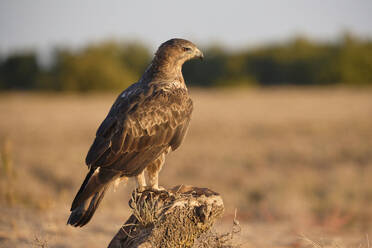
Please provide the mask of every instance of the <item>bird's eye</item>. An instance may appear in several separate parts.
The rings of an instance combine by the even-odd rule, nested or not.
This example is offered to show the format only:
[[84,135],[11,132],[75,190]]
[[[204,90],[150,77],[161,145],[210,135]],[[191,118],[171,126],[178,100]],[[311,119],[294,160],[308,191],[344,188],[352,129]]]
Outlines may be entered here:
[[183,50],[186,51],[191,51],[191,48],[189,47],[183,47]]

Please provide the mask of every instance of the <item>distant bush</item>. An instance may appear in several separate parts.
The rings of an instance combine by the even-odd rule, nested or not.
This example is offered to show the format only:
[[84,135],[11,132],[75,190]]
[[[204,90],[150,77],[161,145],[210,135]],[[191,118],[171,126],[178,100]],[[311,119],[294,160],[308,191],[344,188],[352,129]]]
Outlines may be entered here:
[[122,44],[111,42],[107,42],[101,44],[89,46],[81,51],[77,52],[73,52],[66,50],[61,50],[56,53],[55,63],[47,78],[47,84],[45,88],[51,88],[57,90],[78,91],[101,90],[121,89],[128,86],[137,80],[138,76],[146,66],[150,58],[148,50],[143,46],[136,44]]
[[[361,39],[346,33],[340,41],[331,43],[323,43],[311,41],[303,37],[298,37],[285,43],[268,45],[258,48],[231,52],[221,47],[213,46],[205,49],[206,62],[191,61],[185,64],[183,71],[188,84],[207,87],[215,86],[258,85],[285,85],[289,84],[306,85],[348,84],[353,85],[372,84],[372,41]],[[24,90],[40,90],[79,91],[122,89],[137,81],[151,59],[151,53],[147,47],[137,43],[105,42],[91,45],[77,51],[66,49],[57,49],[54,54],[54,64],[47,68],[39,67],[36,54],[31,52],[11,55],[0,61],[0,90],[7,90],[19,89]]]
[[38,76],[41,72],[37,60],[36,54],[31,52],[27,52],[22,54],[15,54],[7,58],[0,63],[0,89],[6,89],[4,90],[15,89],[31,89],[38,88],[37,81]]
[[319,85],[338,84],[342,83],[347,84],[372,84],[372,41],[363,41],[349,34],[345,34],[341,41],[333,43],[320,43],[314,42],[302,37],[298,37],[284,44],[276,44],[243,51],[227,52],[222,49],[210,49],[206,51],[206,63],[200,64],[192,61],[184,66],[185,77],[190,78],[192,83],[204,86],[212,86],[217,85],[221,86],[238,85],[244,84],[249,85],[255,84],[264,85],[286,85],[290,84],[301,85]]

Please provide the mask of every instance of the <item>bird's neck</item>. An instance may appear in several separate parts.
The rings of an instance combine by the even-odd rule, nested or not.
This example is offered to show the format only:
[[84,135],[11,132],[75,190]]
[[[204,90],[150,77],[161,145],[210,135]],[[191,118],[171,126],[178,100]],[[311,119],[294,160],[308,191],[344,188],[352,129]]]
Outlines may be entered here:
[[174,82],[176,81],[181,83],[184,84],[184,79],[182,73],[182,68],[183,62],[179,61],[170,61],[166,59],[160,59],[156,57],[155,57],[144,73],[140,81],[143,83],[147,84],[157,82],[161,83]]

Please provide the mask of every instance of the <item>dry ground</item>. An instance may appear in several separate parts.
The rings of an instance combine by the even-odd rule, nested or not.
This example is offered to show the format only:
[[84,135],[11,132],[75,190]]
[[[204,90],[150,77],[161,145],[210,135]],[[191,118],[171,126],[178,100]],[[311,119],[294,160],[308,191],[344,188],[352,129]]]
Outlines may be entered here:
[[[216,226],[221,231],[230,228],[234,209],[237,208],[242,230],[236,241],[246,247],[313,247],[307,241],[299,239],[303,235],[319,242],[322,248],[334,242],[344,243],[347,247],[368,247],[368,234],[372,235],[372,90],[328,89],[309,89],[228,90],[191,90],[196,108],[187,138],[179,150],[169,155],[160,177],[162,186],[172,186],[180,183],[208,187],[222,194],[226,208],[225,218]],[[0,95],[0,247],[42,247],[44,241],[51,247],[105,247],[129,214],[127,204],[129,193],[134,187],[133,181],[123,185],[115,192],[109,192],[88,227],[77,229],[65,225],[69,212],[70,204],[87,171],[83,161],[96,131],[116,96],[109,94],[73,95],[13,93]],[[336,243],[332,247],[344,247]]]

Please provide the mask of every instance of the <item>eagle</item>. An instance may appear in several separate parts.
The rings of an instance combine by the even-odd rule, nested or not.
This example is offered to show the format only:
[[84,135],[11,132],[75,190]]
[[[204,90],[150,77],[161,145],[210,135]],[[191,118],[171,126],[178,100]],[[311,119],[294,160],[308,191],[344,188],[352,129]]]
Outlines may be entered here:
[[[138,190],[142,191],[146,189],[161,190],[158,183],[158,175],[164,164],[166,154],[177,149],[182,142],[187,132],[193,109],[193,103],[189,95],[182,73],[182,65],[187,61],[194,58],[203,59],[203,54],[191,41],[176,38],[167,41],[160,45],[152,61],[143,74],[139,81],[133,84],[119,94],[106,117],[97,130],[95,139],[88,152],[85,161],[89,171],[86,176],[72,203],[70,216],[67,223],[76,227],[83,226],[89,222],[110,185],[114,182],[131,177],[136,177]],[[146,185],[145,170],[148,178]]]

